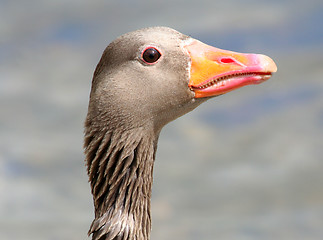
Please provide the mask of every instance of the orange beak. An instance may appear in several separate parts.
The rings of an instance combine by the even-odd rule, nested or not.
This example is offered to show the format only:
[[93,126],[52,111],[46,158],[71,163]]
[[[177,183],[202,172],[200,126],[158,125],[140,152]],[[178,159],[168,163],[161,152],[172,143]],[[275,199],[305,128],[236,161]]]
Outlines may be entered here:
[[272,59],[264,55],[258,54],[245,54],[219,49],[205,44],[199,41],[196,40],[185,46],[191,58],[191,62],[189,86],[195,93],[195,98],[200,98],[220,95],[231,91],[246,85],[257,84],[269,79],[277,69],[276,65]]

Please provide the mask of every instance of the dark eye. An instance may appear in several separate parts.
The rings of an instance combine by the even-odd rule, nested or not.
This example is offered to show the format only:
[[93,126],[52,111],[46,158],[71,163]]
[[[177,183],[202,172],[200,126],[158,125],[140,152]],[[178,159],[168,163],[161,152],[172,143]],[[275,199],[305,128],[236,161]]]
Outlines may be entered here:
[[145,49],[142,54],[142,58],[146,63],[151,64],[156,62],[161,56],[160,52],[156,49],[152,47],[148,47],[150,48]]

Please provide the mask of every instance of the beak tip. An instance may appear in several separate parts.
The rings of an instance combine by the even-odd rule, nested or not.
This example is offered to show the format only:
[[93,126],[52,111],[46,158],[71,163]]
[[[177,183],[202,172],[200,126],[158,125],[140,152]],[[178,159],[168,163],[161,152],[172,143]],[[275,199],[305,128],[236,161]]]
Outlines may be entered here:
[[264,71],[273,73],[277,72],[277,66],[273,60],[269,57],[265,55],[260,55],[260,64],[263,68]]

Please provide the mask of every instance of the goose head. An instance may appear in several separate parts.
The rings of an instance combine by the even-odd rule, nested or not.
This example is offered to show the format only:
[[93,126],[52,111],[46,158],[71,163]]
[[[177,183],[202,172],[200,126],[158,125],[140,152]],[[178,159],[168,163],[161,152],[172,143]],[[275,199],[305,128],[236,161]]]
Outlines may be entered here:
[[255,54],[244,54],[227,51],[212,47],[172,29],[164,27],[153,27],[139,30],[123,35],[112,42],[105,50],[94,74],[91,94],[90,109],[99,115],[106,114],[103,118],[104,124],[111,121],[125,128],[131,128],[148,125],[159,131],[165,124],[194,109],[200,104],[211,97],[217,96],[249,84],[256,84],[268,79],[277,68],[274,62],[267,56]]

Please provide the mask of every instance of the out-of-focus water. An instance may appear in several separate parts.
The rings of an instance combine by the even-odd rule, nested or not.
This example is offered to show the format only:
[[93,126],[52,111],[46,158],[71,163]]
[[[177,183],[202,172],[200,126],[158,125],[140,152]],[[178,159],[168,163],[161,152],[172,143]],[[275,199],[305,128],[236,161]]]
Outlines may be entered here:
[[152,239],[237,239],[241,240],[268,239],[318,240],[323,239],[323,81],[323,2],[314,0],[304,1],[257,1],[253,0],[243,1],[125,1],[88,2],[84,1],[0,1],[0,239],[87,239],[86,234],[93,217],[92,201],[83,160],[83,122],[85,117],[92,74],[103,50],[110,41],[128,31],[148,26],[162,25],[171,27],[211,45],[235,51],[263,53],[272,57],[278,65],[278,71],[270,81],[260,85],[247,87],[211,100],[192,112],[165,127],[161,133],[155,169],[152,207],[153,221]]

